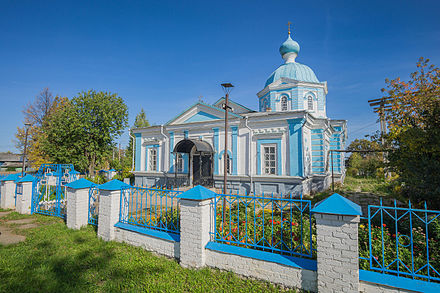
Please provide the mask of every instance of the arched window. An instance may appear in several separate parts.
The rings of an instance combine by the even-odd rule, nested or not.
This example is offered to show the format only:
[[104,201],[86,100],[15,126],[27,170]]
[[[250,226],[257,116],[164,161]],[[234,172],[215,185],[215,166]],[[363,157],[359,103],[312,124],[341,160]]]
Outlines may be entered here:
[[313,98],[312,96],[308,96],[308,100],[307,98],[308,104],[308,110],[312,111],[314,107],[313,106]]
[[288,103],[286,95],[285,97],[284,95],[281,99],[281,111],[287,111],[288,109]]

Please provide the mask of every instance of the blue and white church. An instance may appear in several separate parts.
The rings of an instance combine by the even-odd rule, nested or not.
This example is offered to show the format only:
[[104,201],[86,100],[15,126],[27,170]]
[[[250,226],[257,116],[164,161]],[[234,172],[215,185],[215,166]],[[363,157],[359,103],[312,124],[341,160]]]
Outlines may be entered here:
[[336,181],[342,181],[345,173],[343,153],[333,155],[333,162],[329,161],[329,149],[345,149],[346,134],[346,120],[334,120],[327,117],[326,108],[327,83],[319,81],[313,70],[309,67],[296,61],[300,50],[299,44],[292,39],[289,32],[288,38],[281,46],[279,50],[284,62],[267,79],[263,89],[257,93],[259,105],[258,111],[253,110],[235,101],[229,101],[230,110],[228,122],[227,157],[226,171],[224,170],[225,132],[225,124],[224,97],[212,104],[197,102],[163,125],[134,129],[135,151],[135,185],[142,186],[162,185],[187,186],[203,185],[210,187],[223,188],[223,173],[228,172],[228,191],[259,194],[266,193],[283,194],[287,193],[304,194],[329,188],[332,165]]

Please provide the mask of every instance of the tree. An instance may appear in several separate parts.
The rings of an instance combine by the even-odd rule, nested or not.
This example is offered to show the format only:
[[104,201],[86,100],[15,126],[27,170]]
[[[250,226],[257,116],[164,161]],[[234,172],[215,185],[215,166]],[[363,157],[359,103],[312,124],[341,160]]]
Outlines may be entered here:
[[390,131],[387,139],[393,150],[388,156],[390,168],[398,174],[402,187],[402,192],[415,203],[420,203],[426,200],[431,208],[440,208],[440,203],[438,199],[440,195],[440,181],[438,177],[440,170],[440,69],[433,65],[429,65],[429,59],[420,58],[417,67],[418,71],[411,74],[411,79],[406,83],[398,78],[387,82],[387,89],[382,91],[386,94],[385,98],[391,99],[391,109],[384,114]]
[[[136,115],[134,124],[132,128],[131,127],[130,132],[132,135],[132,130],[136,128],[149,127],[147,126],[151,126],[146,118],[146,115],[144,110],[145,109],[141,108],[141,111]],[[125,153],[122,166],[131,170],[132,163],[133,157],[133,140],[130,136],[129,142],[127,148],[124,153]]]
[[59,163],[73,163],[78,169],[83,171],[88,170],[89,175],[93,175],[96,166],[103,163],[106,158],[110,155],[113,145],[113,141],[122,134],[123,130],[127,125],[128,110],[122,98],[113,93],[90,91],[80,93],[70,101],[64,104],[62,109],[50,115],[46,132],[45,138],[42,145],[44,151],[52,161]]
[[[44,162],[46,162],[48,158],[45,156],[40,147],[40,141],[41,137],[44,133],[43,129],[45,125],[46,121],[50,114],[56,111],[57,107],[66,100],[66,98],[58,97],[54,97],[48,88],[44,88],[35,98],[33,102],[26,105],[22,111],[25,123],[31,124],[28,131],[28,137],[27,154],[28,160],[31,164],[32,167],[37,168]],[[22,152],[24,147],[26,127],[17,127],[17,132],[15,135],[15,141],[16,148]]]
[[146,115],[144,110],[145,109],[141,108],[141,111],[136,115],[134,124],[132,129],[135,128],[139,128],[146,127],[150,126],[150,125],[147,119],[146,120]]
[[[354,176],[369,177],[376,177],[377,171],[382,165],[382,153],[378,152],[353,152],[350,156],[348,160],[348,173]],[[355,139],[347,148],[347,150],[354,151],[376,151],[381,149],[381,146],[377,142],[373,140],[361,139]]]

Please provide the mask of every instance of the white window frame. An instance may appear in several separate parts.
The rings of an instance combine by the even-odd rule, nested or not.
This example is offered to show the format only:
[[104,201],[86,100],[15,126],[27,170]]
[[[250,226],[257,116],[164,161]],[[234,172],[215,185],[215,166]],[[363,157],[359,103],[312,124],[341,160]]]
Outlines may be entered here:
[[[148,148],[148,171],[152,172],[156,172],[157,171],[158,161],[157,162],[158,154],[158,149],[155,147],[150,147],[152,148]],[[154,161],[153,159],[154,157]]]
[[[288,111],[289,107],[287,106],[289,106],[289,102],[288,97],[284,95],[284,96],[281,97],[280,102],[280,110],[283,111]],[[284,107],[285,105],[285,109]]]
[[308,95],[307,98],[307,110],[312,111],[314,111],[315,110],[314,99],[312,95]]
[[[268,176],[279,175],[277,174],[278,168],[278,159],[279,151],[277,148],[277,144],[262,144],[261,147],[261,167],[261,171],[262,175],[270,175]],[[266,158],[266,148],[273,148],[274,150],[274,158],[273,160],[269,158],[269,166],[265,166],[267,161]],[[271,160],[272,161],[274,162],[273,166],[271,166],[270,165]],[[272,172],[271,168],[272,170],[273,168],[273,174]]]
[[177,153],[177,155],[175,156],[177,156],[176,160],[177,162],[176,166],[176,170],[178,173],[182,173],[184,170],[184,161],[183,154],[181,153]]

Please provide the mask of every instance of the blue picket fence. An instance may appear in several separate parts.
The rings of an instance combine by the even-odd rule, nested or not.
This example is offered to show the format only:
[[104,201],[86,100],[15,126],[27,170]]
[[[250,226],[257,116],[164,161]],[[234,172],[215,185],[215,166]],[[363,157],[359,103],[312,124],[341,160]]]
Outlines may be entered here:
[[121,202],[119,222],[125,224],[168,232],[180,234],[180,221],[179,202],[177,196],[182,193],[181,191],[156,188],[147,188],[130,186],[122,189],[121,192]]
[[88,223],[92,225],[97,226],[98,224],[99,204],[99,187],[97,186],[92,186],[89,190],[88,212]]
[[220,243],[285,255],[312,258],[316,255],[314,231],[314,223],[311,213],[311,200],[295,199],[290,196],[287,198],[281,198],[270,196],[231,195],[219,194],[213,202],[214,213],[215,217],[213,230],[211,233],[213,241]]
[[359,231],[360,269],[369,270],[400,277],[404,277],[421,280],[439,282],[440,280],[440,258],[439,254],[440,250],[440,211],[428,210],[426,204],[423,209],[413,208],[410,201],[407,208],[398,207],[395,201],[393,206],[384,206],[380,200],[380,205],[370,205],[368,208],[368,216],[364,218],[359,226]]

